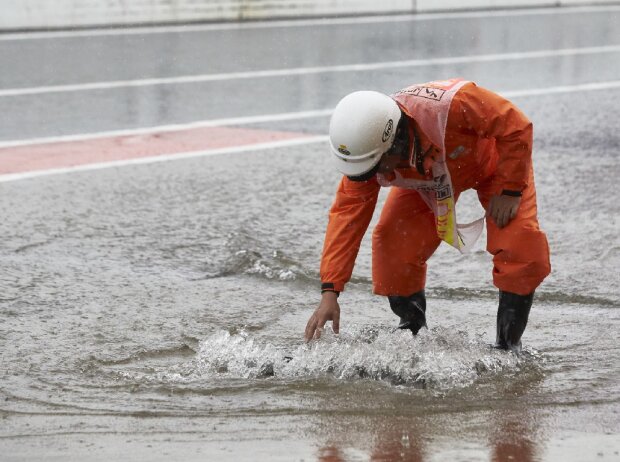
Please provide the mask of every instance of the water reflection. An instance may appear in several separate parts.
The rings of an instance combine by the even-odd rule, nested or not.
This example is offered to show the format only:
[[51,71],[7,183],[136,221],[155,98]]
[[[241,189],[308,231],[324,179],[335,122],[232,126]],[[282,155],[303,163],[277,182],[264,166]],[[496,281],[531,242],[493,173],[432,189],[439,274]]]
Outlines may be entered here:
[[356,409],[354,415],[329,418],[321,425],[327,433],[323,436],[324,443],[317,454],[319,462],[347,462],[360,460],[378,462],[422,462],[436,460],[438,456],[443,460],[484,460],[492,462],[532,462],[540,459],[544,446],[541,431],[541,414],[529,404],[539,391],[544,374],[529,371],[513,378],[501,377],[493,384],[472,388],[464,393],[449,393],[443,396],[434,396],[418,390],[407,393],[376,395],[372,391],[365,393],[366,410]]
[[421,462],[425,460],[422,440],[419,435],[409,430],[400,434],[396,431],[384,436],[384,439],[379,439],[375,448],[372,453],[370,460],[374,462],[404,461],[411,462]]
[[344,462],[345,460],[343,453],[337,447],[333,446],[328,446],[320,449],[319,451],[318,462]]
[[531,423],[525,420],[523,421],[518,418],[520,416],[515,416],[515,418],[507,419],[499,423],[490,441],[491,448],[492,452],[491,457],[491,462],[496,462],[519,461],[528,462],[536,460],[537,450],[536,444],[533,438]]
[[[537,442],[537,427],[531,418],[524,413],[507,413],[499,410],[477,428],[471,428],[471,422],[467,425],[465,420],[470,420],[467,415],[453,416],[456,421],[443,425],[431,418],[422,420],[415,418],[409,423],[398,424],[387,430],[374,432],[365,436],[366,441],[372,441],[371,447],[363,450],[351,448],[350,438],[346,437],[338,443],[333,441],[319,449],[317,461],[322,462],[349,462],[355,460],[369,460],[373,462],[423,462],[433,460],[434,453],[442,454],[452,460],[463,458],[470,460],[489,460],[493,462],[532,462],[539,459],[540,449]],[[364,446],[364,436],[352,446]],[[464,426],[462,432],[457,431],[460,425]],[[362,458],[360,452],[366,453]],[[430,424],[425,426],[420,423]]]

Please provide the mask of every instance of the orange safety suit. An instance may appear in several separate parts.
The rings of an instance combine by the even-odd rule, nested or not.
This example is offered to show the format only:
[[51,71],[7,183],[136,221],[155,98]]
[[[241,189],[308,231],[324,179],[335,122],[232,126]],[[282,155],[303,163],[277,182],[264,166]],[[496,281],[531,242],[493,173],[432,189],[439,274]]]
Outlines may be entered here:
[[[456,201],[461,192],[472,188],[477,191],[480,202],[486,210],[492,196],[506,191],[522,194],[517,216],[501,229],[487,217],[487,251],[493,255],[493,282],[500,290],[523,295],[532,293],[550,272],[549,250],[545,234],[540,230],[537,218],[536,196],[531,158],[533,125],[510,101],[469,81],[457,91],[450,104],[445,133],[445,148],[447,168],[450,174]],[[427,261],[441,242],[436,230],[434,214],[416,190],[392,187],[384,206],[372,238],[373,290],[375,294],[408,296],[425,288]],[[340,292],[350,278],[361,242],[374,212],[380,187],[376,177],[364,182],[353,181],[344,176],[340,182],[334,203],[330,211],[321,263],[321,279],[323,288]],[[397,101],[402,111],[409,116],[410,134],[415,129],[425,156],[423,160],[424,176],[415,168],[411,157],[396,168],[401,177],[425,180],[432,179],[431,170],[438,147],[433,145],[415,121],[411,109]]]

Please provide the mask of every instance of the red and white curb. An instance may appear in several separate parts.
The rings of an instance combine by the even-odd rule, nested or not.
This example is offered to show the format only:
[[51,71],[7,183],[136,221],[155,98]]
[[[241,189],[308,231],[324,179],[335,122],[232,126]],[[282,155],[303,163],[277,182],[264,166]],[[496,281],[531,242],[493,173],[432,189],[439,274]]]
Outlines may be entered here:
[[19,143],[13,146],[0,146],[0,182],[5,182],[57,174],[176,160],[239,153],[252,151],[326,142],[328,137],[291,132],[225,127],[196,127],[172,131],[92,138],[42,143],[34,140],[32,144]]

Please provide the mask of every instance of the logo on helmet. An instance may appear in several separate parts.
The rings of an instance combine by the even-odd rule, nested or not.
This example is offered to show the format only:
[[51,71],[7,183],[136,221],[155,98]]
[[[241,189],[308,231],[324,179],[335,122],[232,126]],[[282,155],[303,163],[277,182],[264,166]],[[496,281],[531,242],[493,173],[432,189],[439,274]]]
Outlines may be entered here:
[[340,144],[342,145],[339,145],[338,152],[339,152],[344,155],[350,156],[351,154],[351,153],[348,149],[347,151],[347,147],[348,146]]
[[389,119],[384,129],[382,138],[382,142],[384,142],[388,140],[393,130],[393,120]]

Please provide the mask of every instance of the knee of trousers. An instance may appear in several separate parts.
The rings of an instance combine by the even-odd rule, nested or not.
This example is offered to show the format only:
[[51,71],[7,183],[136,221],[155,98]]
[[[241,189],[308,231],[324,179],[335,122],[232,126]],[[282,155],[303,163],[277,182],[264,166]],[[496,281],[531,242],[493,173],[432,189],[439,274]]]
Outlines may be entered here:
[[387,296],[392,295],[406,296],[422,290],[425,286],[428,254],[432,254],[433,249],[426,249],[422,243],[414,243],[406,236],[402,236],[390,226],[383,226],[379,224],[374,229],[372,239],[372,266],[373,290],[375,294]]
[[551,270],[549,248],[546,236],[540,229],[529,229],[511,230],[508,226],[504,231],[494,236],[489,235],[487,250],[493,255],[493,278],[495,286],[504,291],[522,295],[530,294],[539,286]]

